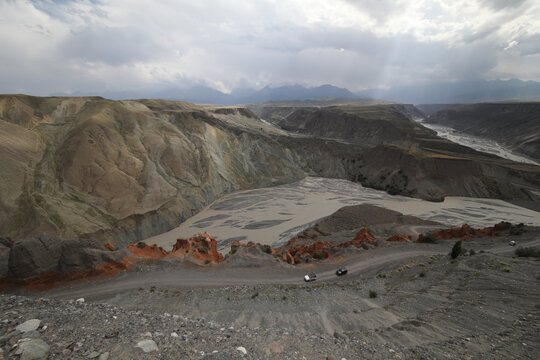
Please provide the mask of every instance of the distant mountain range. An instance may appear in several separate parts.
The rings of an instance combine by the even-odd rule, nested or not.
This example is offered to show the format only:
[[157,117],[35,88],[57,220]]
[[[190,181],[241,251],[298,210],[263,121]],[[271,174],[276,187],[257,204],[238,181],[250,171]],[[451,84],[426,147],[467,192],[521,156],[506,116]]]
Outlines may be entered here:
[[540,82],[513,79],[511,80],[498,80],[490,81],[480,80],[450,83],[443,83],[397,87],[389,89],[370,89],[355,93],[347,89],[329,85],[324,85],[316,87],[306,87],[299,85],[293,85],[274,87],[267,86],[259,90],[244,88],[235,89],[229,94],[204,86],[196,86],[189,89],[172,88],[157,92],[137,91],[109,92],[77,92],[70,94],[54,94],[59,95],[81,96],[96,95],[115,100],[153,98],[169,100],[180,100],[197,103],[203,103],[227,105],[255,103],[270,101],[282,101],[320,99],[368,99],[368,98],[416,104],[465,103],[492,101],[531,99],[540,100]]
[[381,90],[377,89],[362,91],[360,94],[364,96],[392,101],[396,101],[408,103],[421,104],[450,103],[470,103],[491,101],[533,99],[540,100],[540,82],[530,81],[524,81],[517,79],[509,80],[495,80],[491,81],[479,80],[466,81],[451,83],[439,83],[424,85],[417,85],[397,87],[386,90]]

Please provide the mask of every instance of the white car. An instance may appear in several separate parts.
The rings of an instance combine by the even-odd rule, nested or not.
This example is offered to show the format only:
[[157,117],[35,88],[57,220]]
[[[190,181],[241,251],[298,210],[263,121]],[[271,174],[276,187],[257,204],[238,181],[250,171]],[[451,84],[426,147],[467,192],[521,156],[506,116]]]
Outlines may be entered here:
[[315,273],[311,273],[304,276],[304,281],[308,282],[313,281],[317,280],[316,279],[316,275]]
[[517,242],[513,240],[511,240],[508,244],[511,246],[516,246],[517,244]]

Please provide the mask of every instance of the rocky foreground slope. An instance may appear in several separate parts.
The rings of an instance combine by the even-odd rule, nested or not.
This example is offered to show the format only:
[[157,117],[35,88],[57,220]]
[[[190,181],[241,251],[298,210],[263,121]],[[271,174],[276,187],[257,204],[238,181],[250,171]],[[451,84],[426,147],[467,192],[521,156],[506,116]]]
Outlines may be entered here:
[[[338,282],[317,282],[308,284],[246,285],[195,288],[166,286],[141,283],[139,288],[116,295],[95,297],[93,301],[76,297],[69,298],[69,289],[62,297],[66,300],[50,299],[59,293],[33,294],[29,297],[0,294],[0,358],[123,359],[344,359],[468,359],[534,359],[540,348],[538,341],[540,335],[537,282],[539,274],[538,260],[497,255],[482,251],[509,241],[505,238],[487,241],[466,240],[462,246],[473,250],[453,260],[447,255],[421,256],[382,266],[373,266],[356,275],[350,274]],[[408,246],[438,247],[440,252],[448,252],[453,242],[448,245],[404,244],[386,250],[397,252],[405,251]],[[367,253],[354,261],[362,261],[372,256]],[[304,271],[318,271],[309,265]],[[266,266],[264,271],[272,272],[274,268]]]
[[[209,203],[231,191],[292,182],[309,175],[350,179],[393,193],[437,200],[449,195],[535,200],[540,183],[540,168],[508,161],[482,154],[441,139],[397,111],[377,108],[370,115],[369,127],[381,120],[381,128],[387,122],[383,115],[390,111],[393,115],[391,137],[387,131],[372,135],[376,141],[356,144],[340,139],[330,139],[334,134],[293,134],[266,124],[246,108],[204,106],[182,102],[154,100],[112,101],[95,97],[68,98],[62,97],[40,98],[21,95],[2,95],[0,99],[0,158],[3,170],[0,174],[0,235],[16,239],[48,233],[63,238],[77,237],[109,242],[117,248],[171,229]],[[340,127],[341,131],[357,133],[369,123],[359,120]],[[351,116],[365,110],[352,105],[345,111]],[[327,121],[341,121],[343,109]],[[324,118],[328,110],[313,110]],[[377,121],[377,110],[382,117]]]

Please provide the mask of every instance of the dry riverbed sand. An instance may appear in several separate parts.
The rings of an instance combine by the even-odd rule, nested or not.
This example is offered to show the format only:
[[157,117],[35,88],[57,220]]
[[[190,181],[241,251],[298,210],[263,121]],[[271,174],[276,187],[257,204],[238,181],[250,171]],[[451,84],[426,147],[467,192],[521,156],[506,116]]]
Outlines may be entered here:
[[444,202],[430,202],[418,199],[390,195],[385,192],[363,187],[362,185],[344,180],[308,177],[296,183],[275,187],[236,192],[216,201],[178,227],[166,233],[143,240],[148,244],[155,243],[167,250],[172,248],[178,237],[188,237],[203,231],[212,234],[218,241],[219,249],[228,249],[232,240],[250,241],[279,246],[301,231],[346,205],[371,204],[447,225],[459,226],[465,223],[477,227],[486,227],[502,221],[540,226],[540,213],[501,200],[457,197],[447,197]]

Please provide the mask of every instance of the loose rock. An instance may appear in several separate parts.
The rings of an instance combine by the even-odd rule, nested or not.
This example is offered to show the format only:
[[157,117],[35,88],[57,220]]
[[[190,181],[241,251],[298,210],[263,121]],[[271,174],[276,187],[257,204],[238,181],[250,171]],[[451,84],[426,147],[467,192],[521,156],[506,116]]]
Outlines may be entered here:
[[27,360],[42,359],[46,358],[50,348],[50,346],[41,339],[24,339],[20,343],[18,352],[20,351],[21,356],[21,360]]
[[41,323],[42,322],[38,319],[31,319],[17,326],[16,329],[17,330],[23,333],[25,333],[36,330],[38,329]]
[[140,348],[146,353],[159,350],[158,349],[158,347],[156,343],[152,340],[143,340],[138,342],[136,347],[138,347]]

